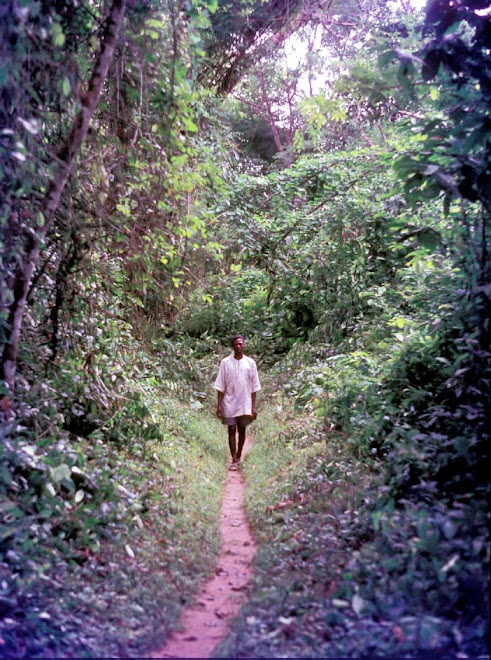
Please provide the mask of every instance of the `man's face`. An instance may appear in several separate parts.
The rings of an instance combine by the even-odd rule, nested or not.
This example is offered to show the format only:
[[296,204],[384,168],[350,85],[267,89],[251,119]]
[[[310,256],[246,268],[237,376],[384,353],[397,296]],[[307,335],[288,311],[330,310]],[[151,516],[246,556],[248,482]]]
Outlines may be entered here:
[[233,340],[232,345],[235,357],[242,357],[242,356],[244,352],[244,345],[245,347],[244,341],[242,338],[238,338]]

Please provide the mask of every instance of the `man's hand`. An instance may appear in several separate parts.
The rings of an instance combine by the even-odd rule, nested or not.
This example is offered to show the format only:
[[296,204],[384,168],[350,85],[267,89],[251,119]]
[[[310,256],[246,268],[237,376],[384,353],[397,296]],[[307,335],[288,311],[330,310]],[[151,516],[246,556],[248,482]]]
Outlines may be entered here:
[[223,403],[224,393],[220,391],[217,391],[217,407],[216,411],[217,417],[221,419],[224,417],[223,412]]
[[252,415],[252,419],[255,420],[257,417],[257,410],[255,406],[253,406],[251,411]]

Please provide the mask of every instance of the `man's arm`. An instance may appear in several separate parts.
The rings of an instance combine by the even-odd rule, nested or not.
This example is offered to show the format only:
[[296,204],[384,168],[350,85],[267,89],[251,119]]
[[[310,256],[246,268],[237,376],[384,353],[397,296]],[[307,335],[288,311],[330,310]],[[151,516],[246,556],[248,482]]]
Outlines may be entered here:
[[252,389],[251,396],[251,411],[254,420],[257,416],[256,397],[256,393],[261,389],[261,386],[258,375],[257,366],[254,360],[252,360],[253,370],[252,368],[251,389]]
[[222,404],[223,403],[224,393],[218,390],[217,391],[217,412],[216,410],[217,417],[221,418],[223,417]]

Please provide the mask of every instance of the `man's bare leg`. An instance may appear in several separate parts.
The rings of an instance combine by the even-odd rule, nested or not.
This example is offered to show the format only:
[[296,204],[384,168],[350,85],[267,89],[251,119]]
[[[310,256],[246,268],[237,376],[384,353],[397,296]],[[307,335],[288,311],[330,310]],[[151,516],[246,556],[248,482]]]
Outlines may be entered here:
[[237,460],[240,461],[242,453],[242,450],[245,442],[246,436],[246,427],[238,427],[238,443]]
[[232,458],[234,465],[237,461],[236,435],[236,425],[232,426],[228,426],[228,434],[229,446]]

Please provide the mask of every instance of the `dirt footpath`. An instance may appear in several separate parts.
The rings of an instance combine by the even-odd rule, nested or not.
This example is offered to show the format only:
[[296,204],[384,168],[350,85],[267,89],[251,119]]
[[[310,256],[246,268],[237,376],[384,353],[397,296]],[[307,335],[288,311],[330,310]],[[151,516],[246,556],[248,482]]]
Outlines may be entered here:
[[[209,658],[218,644],[226,635],[231,619],[237,615],[242,603],[244,590],[249,581],[251,573],[251,564],[255,554],[256,548],[249,530],[243,506],[245,487],[245,483],[240,469],[234,471],[229,468],[222,506],[220,527],[221,545],[218,564],[214,576],[201,589],[194,604],[184,610],[179,620],[176,632],[173,633],[164,647],[150,656],[154,658]],[[247,453],[250,442],[248,438],[244,447],[243,456]]]

